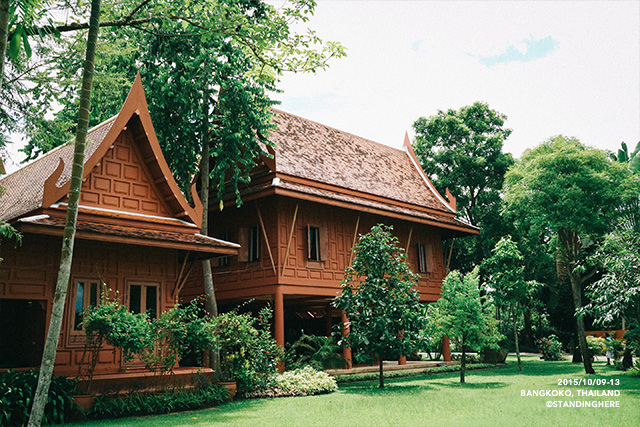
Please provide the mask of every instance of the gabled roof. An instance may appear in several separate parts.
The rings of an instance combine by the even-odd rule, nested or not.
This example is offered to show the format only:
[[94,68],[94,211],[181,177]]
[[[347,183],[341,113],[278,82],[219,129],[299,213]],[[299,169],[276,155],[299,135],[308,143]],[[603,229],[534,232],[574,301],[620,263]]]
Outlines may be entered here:
[[404,149],[400,150],[359,137],[279,110],[275,110],[273,121],[277,128],[270,130],[269,139],[275,144],[274,159],[267,163],[278,178],[271,185],[280,189],[310,195],[317,199],[362,206],[378,211],[416,218],[436,226],[460,231],[465,234],[477,234],[479,229],[455,218],[455,199],[448,194],[449,201],[439,194],[422,170],[406,135]]
[[[122,132],[127,129],[134,134],[136,142],[144,156],[144,162],[155,179],[155,183],[172,217],[194,224],[200,229],[202,217],[202,205],[193,188],[192,191],[195,207],[191,207],[180,190],[164,158],[151,122],[139,73],[119,114],[88,131],[83,178],[85,179],[100,162]],[[64,199],[68,193],[69,189],[74,147],[72,143],[67,143],[0,180],[0,186],[7,189],[0,199],[0,220],[13,220],[41,208],[47,208]]]

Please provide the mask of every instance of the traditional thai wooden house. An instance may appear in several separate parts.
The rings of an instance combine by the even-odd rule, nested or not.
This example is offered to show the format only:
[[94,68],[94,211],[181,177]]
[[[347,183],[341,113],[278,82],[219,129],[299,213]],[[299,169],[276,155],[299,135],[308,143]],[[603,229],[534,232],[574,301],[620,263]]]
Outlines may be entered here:
[[[213,260],[216,295],[221,305],[229,308],[249,299],[273,303],[275,319],[275,338],[281,345],[298,337],[300,330],[318,334],[328,333],[342,316],[329,305],[340,289],[340,283],[353,255],[352,248],[359,234],[367,233],[374,224],[381,223],[393,226],[395,234],[405,248],[414,271],[420,275],[418,288],[422,302],[431,302],[439,299],[446,264],[441,249],[442,239],[477,234],[479,229],[456,219],[455,200],[447,191],[447,201],[440,195],[422,170],[406,135],[403,150],[383,145],[277,110],[274,120],[277,127],[271,131],[270,138],[276,145],[272,158],[267,158],[253,171],[251,184],[241,190],[243,206],[237,209],[231,195],[220,212],[218,200],[211,204],[209,229],[216,237],[237,242],[241,245],[238,255]],[[181,296],[187,299],[203,293],[201,276],[193,273]]]
[[[192,193],[193,207],[179,190],[163,156],[150,119],[139,75],[120,113],[89,131],[86,153],[74,255],[63,323],[55,364],[55,373],[69,375],[77,373],[85,342],[79,312],[88,305],[97,303],[101,282],[117,292],[132,311],[148,313],[152,318],[175,303],[184,279],[185,260],[237,255],[239,245],[199,234],[203,208],[196,194]],[[0,187],[7,188],[0,200],[0,219],[11,222],[23,235],[21,245],[5,240],[1,246],[0,283],[0,368],[22,368],[39,366],[50,316],[59,263],[74,146],[67,144],[0,180]],[[120,353],[106,347],[100,354],[96,373],[117,372],[136,367],[123,361]]]

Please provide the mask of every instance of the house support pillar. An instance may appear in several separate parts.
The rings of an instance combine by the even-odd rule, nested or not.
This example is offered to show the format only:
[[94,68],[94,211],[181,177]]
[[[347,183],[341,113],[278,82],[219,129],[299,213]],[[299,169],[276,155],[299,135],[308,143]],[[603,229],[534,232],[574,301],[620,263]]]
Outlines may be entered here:
[[[350,331],[350,326],[348,326],[348,319],[344,311],[342,311],[341,313],[342,337],[347,337]],[[342,347],[343,355],[347,362],[345,367],[348,369],[353,369],[352,358],[352,353],[350,347]]]
[[[274,319],[275,339],[277,344],[284,350],[285,345],[284,330],[284,301],[282,289],[279,285],[278,287],[277,285],[274,297]],[[279,372],[284,372],[284,362],[282,359],[278,364],[278,368]]]
[[443,336],[442,341],[442,353],[444,361],[447,362],[452,360],[451,356],[450,345],[449,337],[447,336]]

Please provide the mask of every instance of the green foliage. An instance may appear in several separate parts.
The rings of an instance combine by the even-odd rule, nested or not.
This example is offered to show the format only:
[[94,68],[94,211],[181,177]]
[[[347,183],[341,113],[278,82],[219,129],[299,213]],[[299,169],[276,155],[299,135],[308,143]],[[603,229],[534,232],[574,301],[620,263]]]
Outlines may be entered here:
[[130,312],[126,306],[121,304],[117,294],[111,299],[109,290],[105,289],[107,284],[103,284],[100,304],[96,306],[88,306],[83,313],[82,327],[85,331],[90,348],[101,348],[103,342],[115,347],[122,349],[123,359],[129,361],[153,346],[154,338],[152,328],[147,315]]
[[506,171],[514,163],[511,154],[502,152],[503,144],[513,130],[504,127],[506,116],[490,108],[486,103],[477,102],[456,110],[439,111],[436,115],[427,118],[421,117],[412,125],[416,133],[416,139],[413,146],[423,168],[441,194],[448,188],[456,199],[459,215],[471,224],[479,226],[480,234],[472,239],[464,239],[457,241],[451,268],[465,272],[480,264],[483,259],[489,256],[492,248],[510,225],[503,221],[500,211],[500,194]]
[[[279,75],[286,71],[312,72],[326,68],[329,58],[345,56],[344,49],[339,43],[322,41],[312,30],[302,34],[296,31],[298,24],[307,22],[315,8],[315,1],[293,0],[280,7],[258,0],[199,2],[180,2],[163,0],[151,2],[106,2],[102,20],[133,24],[101,28],[101,48],[104,53],[97,61],[91,124],[95,125],[118,112],[137,70],[141,72],[155,129],[166,159],[181,188],[187,189],[198,166],[205,132],[211,136],[210,155],[216,159],[211,171],[212,185],[219,197],[226,196],[225,189],[239,202],[238,184],[247,183],[252,166],[260,156],[267,156],[270,107],[269,93],[276,92],[275,84]],[[38,82],[33,89],[26,88],[34,101],[20,113],[30,118],[28,132],[30,139],[26,151],[30,159],[67,141],[75,126],[73,118],[77,109],[77,83],[75,77],[82,64],[78,47],[81,33],[63,36],[45,52],[49,64],[37,73],[27,72],[24,79]],[[51,121],[51,111],[58,103],[64,106]]]
[[255,398],[294,396],[304,396],[329,393],[336,391],[338,387],[334,378],[330,377],[327,373],[316,370],[310,366],[297,369],[280,374],[275,374],[273,386],[267,389],[263,389],[249,393],[247,397]]
[[190,410],[214,406],[224,403],[228,398],[228,393],[224,387],[218,384],[205,384],[198,387],[182,389],[170,389],[154,393],[136,392],[123,395],[101,395],[96,397],[94,405],[87,415],[88,418],[94,419],[115,418],[134,415],[138,416],[143,415],[163,414],[183,410]]
[[191,353],[201,356],[206,351],[215,348],[218,343],[214,330],[215,326],[196,298],[187,304],[177,305],[160,315],[159,319],[151,323],[152,332],[155,344],[144,352],[143,359],[148,369],[152,369],[156,367],[164,371],[170,371],[184,354]]
[[214,320],[214,333],[218,339],[217,344],[220,351],[221,372],[220,379],[224,381],[235,380],[238,386],[238,395],[243,395],[252,391],[267,388],[272,385],[273,376],[277,370],[277,363],[283,356],[282,350],[271,336],[270,325],[272,314],[270,308],[262,308],[257,319],[248,314],[239,314],[234,311],[222,314]]
[[640,377],[640,359],[637,359],[634,366],[630,369],[627,371],[627,375],[631,376],[632,377]]
[[604,338],[600,337],[592,336],[587,336],[586,338],[589,351],[589,354],[591,357],[596,356],[601,356],[605,354],[607,350],[607,346]]
[[[19,426],[24,425],[28,422],[38,377],[38,369],[23,372],[11,371],[0,375],[0,426]],[[53,376],[51,382],[43,419],[43,424],[60,424],[68,420],[75,410],[72,395],[76,390],[76,381],[62,376]]]
[[372,355],[379,356],[381,360],[396,359],[402,355],[412,354],[418,349],[422,340],[421,332],[425,326],[425,320],[422,312],[416,287],[417,277],[411,270],[403,250],[398,247],[398,239],[391,235],[392,227],[376,224],[367,235],[362,235],[354,247],[355,255],[352,265],[347,268],[341,294],[334,299],[334,306],[345,311],[350,323],[350,333],[342,340],[342,344],[353,349],[356,360],[370,359]]
[[430,305],[427,312],[432,330],[437,332],[439,337],[448,336],[457,341],[458,346],[477,350],[485,346],[496,347],[497,337],[495,329],[495,323],[490,305],[482,303],[480,295],[478,273],[478,267],[461,278],[459,271],[454,271],[448,274],[443,283],[442,290],[442,297],[435,303]]
[[640,233],[629,230],[616,230],[606,236],[590,260],[603,271],[603,276],[597,281],[588,287],[588,291],[592,301],[589,305],[585,307],[584,312],[593,314],[597,323],[604,324],[614,322],[622,318],[640,320],[640,284],[637,279],[640,275]]
[[505,197],[510,210],[526,210],[533,223],[541,224],[556,232],[564,229],[576,232],[584,239],[588,237],[594,239],[604,234],[618,214],[616,207],[634,191],[633,186],[629,184],[630,172],[624,167],[615,162],[610,162],[603,151],[584,146],[575,138],[557,136],[546,141],[535,148],[526,150],[522,157],[507,173],[505,179]]
[[329,337],[305,334],[304,331],[300,337],[285,350],[285,366],[287,370],[299,369],[308,365],[317,370],[335,368],[341,368],[345,366],[346,361],[342,355],[340,346],[335,343],[333,337]]
[[547,337],[540,338],[537,343],[542,354],[543,359],[549,361],[555,361],[564,359],[564,355],[562,349],[562,345],[559,340],[558,337],[552,334]]

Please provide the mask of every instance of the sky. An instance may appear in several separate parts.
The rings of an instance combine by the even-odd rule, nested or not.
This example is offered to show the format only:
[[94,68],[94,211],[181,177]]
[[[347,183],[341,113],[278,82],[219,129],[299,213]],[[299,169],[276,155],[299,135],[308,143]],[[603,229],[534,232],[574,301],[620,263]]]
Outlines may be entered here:
[[437,114],[439,110],[457,109],[481,101],[508,117],[505,126],[513,130],[503,149],[518,158],[526,148],[532,148],[554,135],[572,136],[589,146],[616,151],[624,140],[632,151],[640,139],[640,1],[337,1],[319,0],[315,14],[306,25],[315,30],[323,40],[340,41],[347,49],[347,57],[331,61],[328,69],[314,74],[286,74],[278,85],[285,92],[276,96],[282,110],[390,146],[401,147],[406,131],[413,141],[412,123],[417,119]]
[[[379,1],[319,0],[314,16],[298,30],[314,29],[323,40],[340,41],[347,49],[347,57],[332,60],[328,69],[315,74],[289,73],[282,77],[279,86],[284,92],[274,96],[281,102],[280,109],[352,134],[398,148],[402,146],[406,131],[413,141],[412,125],[416,119],[437,114],[439,110],[457,109],[481,101],[508,117],[505,126],[513,130],[503,149],[518,158],[525,151],[558,134],[576,137],[587,145],[616,152],[624,140],[632,151],[640,139],[640,1],[489,1],[475,0]],[[11,147],[12,160],[21,159],[15,152],[17,144]],[[6,165],[10,172],[18,167],[15,161]],[[270,0],[276,7],[286,0]]]

